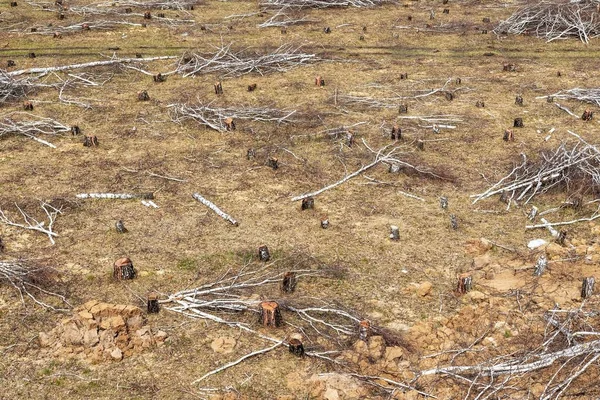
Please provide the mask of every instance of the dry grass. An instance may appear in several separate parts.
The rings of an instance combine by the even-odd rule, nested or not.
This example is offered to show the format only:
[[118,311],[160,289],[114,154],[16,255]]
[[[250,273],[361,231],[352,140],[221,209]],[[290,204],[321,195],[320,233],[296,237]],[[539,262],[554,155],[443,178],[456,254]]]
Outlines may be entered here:
[[[56,224],[57,244],[51,247],[45,237],[0,225],[0,232],[10,255],[48,260],[74,283],[69,298],[73,305],[92,299],[135,305],[151,289],[169,293],[214,279],[231,267],[243,265],[244,257],[266,243],[279,259],[300,252],[314,256],[327,265],[344,267],[346,277],[299,282],[298,295],[331,298],[391,327],[444,317],[456,309],[458,302],[444,300],[452,290],[456,273],[471,265],[463,246],[468,239],[485,237],[519,249],[542,232],[525,232],[521,210],[503,213],[504,205],[494,200],[472,207],[468,195],[482,190],[505,173],[521,152],[533,155],[567,137],[566,127],[597,141],[600,133],[596,120],[584,124],[536,97],[579,85],[593,75],[599,50],[574,41],[547,44],[529,36],[503,40],[478,32],[483,16],[496,21],[510,15],[511,9],[450,5],[450,15],[442,15],[441,2],[411,2],[408,7],[388,5],[372,10],[307,11],[307,15],[323,22],[291,27],[285,36],[277,29],[257,29],[267,16],[253,16],[232,22],[226,16],[257,11],[254,2],[209,2],[190,12],[199,23],[213,28],[213,32],[186,27],[167,28],[151,22],[147,29],[122,27],[114,31],[72,33],[60,39],[19,33],[1,34],[0,65],[13,58],[21,68],[97,60],[99,53],[110,55],[109,47],[119,47],[120,56],[180,55],[187,50],[211,51],[211,45],[232,42],[240,47],[273,48],[292,42],[332,60],[281,74],[245,76],[223,80],[224,96],[217,98],[211,89],[218,76],[183,78],[174,74],[161,84],[133,70],[104,69],[115,76],[101,88],[69,90],[68,96],[96,99],[90,111],[58,102],[56,90],[41,90],[29,98],[36,106],[34,113],[81,126],[85,135],[98,135],[99,148],[83,148],[80,136],[55,138],[56,151],[19,136],[0,139],[0,206],[33,199],[72,198],[82,192],[154,192],[159,209],[148,209],[137,201],[85,200],[63,214]],[[212,353],[210,342],[219,335],[241,336],[238,332],[164,313],[150,317],[150,322],[171,334],[171,345],[114,364],[92,365],[60,360],[36,359],[36,333],[52,328],[60,317],[22,303],[7,287],[0,290],[0,343],[7,361],[0,363],[6,397],[53,398],[197,398],[188,383],[224,361],[224,356]],[[383,165],[365,173],[369,176],[395,185],[374,185],[361,176],[315,198],[316,209],[302,212],[290,197],[333,183],[372,159],[361,144],[350,148],[312,134],[327,128],[369,121],[356,129],[357,138],[365,138],[374,149],[391,142],[378,125],[397,121],[398,110],[344,110],[329,102],[335,89],[367,95],[377,93],[364,85],[374,83],[392,86],[399,91],[438,86],[451,77],[461,77],[464,90],[451,102],[440,95],[408,101],[410,115],[454,114],[462,117],[456,128],[437,135],[413,122],[401,122],[408,142],[419,137],[448,140],[426,142],[424,151],[409,154],[411,161],[446,170],[458,179],[452,183],[388,173]],[[290,126],[240,122],[237,132],[219,133],[190,124],[172,124],[165,105],[199,98],[219,105],[252,104],[304,110],[321,116],[322,124]],[[232,387],[251,398],[272,398],[286,393],[285,376],[295,370],[318,372],[327,368],[277,351],[211,378],[205,385],[218,388]],[[131,257],[141,276],[130,284],[111,281],[112,262],[123,255]],[[14,21],[36,18],[36,23],[59,23],[54,14],[35,11],[20,2],[18,8],[0,7]],[[421,26],[460,21],[473,29],[442,34],[392,28],[399,25]],[[241,222],[234,228],[190,197],[194,191],[202,194]],[[423,299],[405,292],[408,285],[426,280],[434,282],[434,295]],[[524,118],[525,128],[515,130],[516,142],[504,143],[501,136],[517,116]],[[228,361],[257,348],[258,344],[242,338]],[[152,73],[172,71],[174,62],[147,64]],[[386,240],[390,223],[400,227],[400,243]],[[276,172],[264,165],[269,156],[278,157],[282,166]],[[114,231],[114,221],[122,219],[130,232],[121,236]],[[437,201],[442,194],[450,199],[450,211],[441,210]],[[502,72],[502,62],[516,62],[519,72]],[[136,92],[148,89],[150,102],[136,102]],[[450,229],[449,212],[458,215],[460,230]],[[147,172],[185,179],[184,184],[151,176]],[[322,214],[328,215],[332,226],[324,231],[318,224]],[[1,105],[1,113],[20,109],[20,102]],[[325,76],[326,88],[314,87],[314,76]],[[257,158],[249,161],[244,156],[248,147],[257,149]],[[579,116],[586,105],[565,102]],[[398,189],[426,199],[422,202],[398,194]],[[525,107],[513,104],[516,93],[524,95]],[[547,143],[541,131],[558,128]],[[435,21],[429,21],[429,8],[437,9]],[[255,92],[245,90],[252,82],[258,84]],[[483,109],[474,108],[479,99],[486,101]],[[493,210],[500,214],[479,213],[477,209]],[[331,35],[322,33],[324,25],[332,28]],[[32,50],[38,55],[34,60],[25,56]],[[358,40],[366,25],[365,41]],[[410,79],[399,80],[405,71]]]

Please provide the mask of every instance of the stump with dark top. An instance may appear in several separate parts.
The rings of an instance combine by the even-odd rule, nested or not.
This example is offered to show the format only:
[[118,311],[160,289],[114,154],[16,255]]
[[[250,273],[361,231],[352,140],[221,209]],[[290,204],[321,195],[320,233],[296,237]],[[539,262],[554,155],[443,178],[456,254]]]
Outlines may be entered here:
[[593,112],[588,109],[586,109],[583,114],[582,116],[582,120],[587,121],[591,121],[593,118]]
[[270,260],[270,255],[268,247],[265,245],[263,245],[259,247],[258,252],[258,256],[260,261],[266,262]]
[[24,101],[23,105],[23,109],[27,111],[33,111],[34,107],[32,102],[30,101]]
[[267,165],[272,168],[272,169],[277,170],[279,166],[278,161],[279,160],[275,157],[270,157],[267,161]]
[[16,64],[14,60],[7,60],[7,68],[14,67],[16,66]]
[[516,118],[515,117],[513,126],[515,127],[522,128],[524,127],[523,119],[521,118]]
[[391,139],[394,140],[401,140],[402,138],[402,133],[401,129],[398,124],[396,124],[392,127],[391,132]]
[[314,198],[312,197],[308,197],[303,199],[302,198],[301,209],[301,210],[314,209]]
[[152,18],[151,12],[150,11],[146,11],[143,16],[144,19],[148,19],[148,20]]
[[423,151],[424,151],[424,141],[422,139],[418,139],[416,143],[416,146],[418,150]]
[[289,271],[284,274],[283,279],[281,285],[281,291],[287,293],[293,293],[295,290],[297,284],[297,280],[296,273],[292,271]]
[[402,73],[401,72],[400,77],[401,80],[408,79],[408,73]]
[[136,272],[132,263],[130,259],[126,257],[116,260],[113,267],[113,278],[117,280],[130,280],[136,278]]
[[359,339],[366,342],[369,336],[370,336],[371,326],[370,322],[368,320],[364,320],[359,322],[358,333]]
[[478,101],[477,101],[475,105],[476,105],[477,108],[484,108],[485,106],[485,105],[484,101],[480,100]]
[[88,147],[97,147],[99,144],[97,136],[84,136],[84,139],[83,146]]
[[399,107],[399,112],[400,114],[404,114],[408,113],[408,105],[406,104],[401,104]]
[[257,86],[257,84],[255,83],[247,86],[249,87],[247,88],[248,92],[251,92],[256,90]]
[[595,278],[593,277],[587,277],[583,279],[581,293],[581,295],[582,299],[586,299],[592,296],[594,288],[595,282]]
[[214,85],[214,90],[217,95],[223,94],[223,90],[222,83],[221,81],[217,81]]
[[289,342],[289,352],[299,357],[303,357],[305,352],[304,349],[303,344],[301,340],[296,338],[292,338]]
[[518,105],[523,106],[523,99],[522,95],[517,95],[515,99],[515,104]]
[[153,81],[157,83],[164,82],[166,81],[166,77],[160,73],[157,74],[153,76]]
[[145,90],[143,90],[139,92],[138,91],[137,98],[140,101],[146,101],[150,100],[150,98],[148,92]]
[[160,309],[159,303],[158,301],[158,297],[157,293],[153,292],[152,292],[148,294],[147,301],[147,312],[150,313],[158,313]]
[[264,301],[260,303],[260,321],[263,326],[268,327],[279,327],[282,323],[282,317],[280,308],[278,303],[273,301]]
[[77,125],[72,125],[70,129],[72,135],[74,136],[79,135],[81,134],[81,130],[79,126]]

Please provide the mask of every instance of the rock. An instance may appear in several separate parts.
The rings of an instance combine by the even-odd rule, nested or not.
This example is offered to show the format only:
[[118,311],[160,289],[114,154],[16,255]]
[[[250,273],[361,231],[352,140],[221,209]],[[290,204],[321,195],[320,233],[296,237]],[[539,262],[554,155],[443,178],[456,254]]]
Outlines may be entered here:
[[369,356],[375,360],[379,360],[382,356],[385,350],[385,339],[381,336],[373,336],[369,338],[368,348]]
[[397,346],[392,346],[394,347],[387,347],[385,353],[385,360],[388,362],[403,358],[404,352],[402,348]]
[[63,341],[69,345],[75,345],[75,346],[83,344],[83,335],[81,331],[77,327],[74,323],[70,323],[64,327],[64,331],[62,337]]
[[542,239],[533,239],[535,240],[531,240],[527,245],[528,248],[533,250],[534,249],[538,248],[547,244],[548,243],[546,240]]
[[[313,375],[308,381],[311,386],[311,397],[318,399],[331,399],[358,400],[367,398],[368,390],[355,379],[349,376],[337,373],[328,373],[326,374]],[[334,396],[336,395],[339,397],[325,397],[328,396]]]
[[50,336],[48,334],[41,332],[38,336],[39,342],[41,347],[46,347],[50,346],[51,342]]
[[236,340],[230,337],[219,337],[211,342],[211,347],[214,352],[222,354],[228,354],[233,352],[236,344]]
[[485,294],[481,292],[476,290],[472,290],[466,294],[466,297],[470,298],[471,300],[475,302],[479,302],[485,300],[488,296]]
[[114,350],[111,351],[110,356],[115,360],[121,360],[123,356],[122,351],[117,347],[115,347]]
[[87,319],[93,319],[93,316],[90,312],[86,311],[81,311],[77,313],[80,318]]
[[88,330],[84,333],[83,342],[86,347],[92,347],[99,343],[99,338],[97,330],[98,329],[91,329],[89,330]]
[[485,238],[480,238],[479,241],[479,246],[483,251],[487,251],[492,249],[493,247],[493,243],[489,240]]
[[425,281],[420,284],[417,290],[417,294],[423,297],[427,296],[431,291],[433,286],[431,282]]
[[327,389],[323,395],[323,399],[326,400],[339,400],[340,398],[337,390],[331,387]]
[[142,315],[136,315],[127,319],[126,323],[129,330],[131,331],[135,331],[140,330],[143,325],[144,321]]
[[360,355],[364,356],[368,356],[369,354],[369,348],[367,344],[367,343],[362,340],[358,340],[354,343],[353,347],[354,351]]

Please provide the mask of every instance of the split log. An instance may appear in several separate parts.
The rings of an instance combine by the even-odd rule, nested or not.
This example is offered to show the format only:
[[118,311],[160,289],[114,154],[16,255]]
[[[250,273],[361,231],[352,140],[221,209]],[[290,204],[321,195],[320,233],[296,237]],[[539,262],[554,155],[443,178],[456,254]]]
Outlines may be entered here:
[[260,303],[260,321],[264,327],[279,327],[282,323],[282,317],[280,308],[278,303],[273,301],[264,301]]
[[390,236],[389,234],[390,239],[394,241],[398,241],[399,239],[399,227],[397,226],[392,225],[391,227],[390,225]]
[[583,279],[581,293],[581,295],[582,299],[586,299],[590,297],[593,293],[595,282],[595,278],[593,277],[587,277]]
[[26,111],[33,111],[34,107],[32,102],[30,101],[25,101],[23,104],[23,109]]
[[75,126],[71,126],[70,130],[72,135],[75,136],[81,134],[81,130],[79,126],[77,125],[73,125]]
[[305,351],[301,339],[296,338],[292,338],[288,343],[289,352],[299,357],[303,357],[305,353]]
[[314,209],[314,198],[312,197],[308,197],[303,199],[302,198],[301,206],[301,210]]
[[440,199],[440,207],[443,209],[447,209],[448,205],[448,198],[444,196],[441,196]]
[[160,309],[158,298],[158,295],[154,292],[152,292],[148,294],[147,303],[147,311],[149,314],[152,313],[158,313]]
[[505,141],[514,141],[514,134],[513,130],[506,129],[504,132],[503,139]]
[[399,112],[400,114],[404,114],[408,113],[408,105],[406,104],[401,104],[399,107]]
[[222,83],[221,81],[217,81],[214,85],[214,90],[217,95],[223,94],[223,90]]
[[458,220],[456,216],[457,215],[451,214],[450,217],[450,223],[453,230],[457,230],[458,228]]
[[545,254],[541,254],[543,255],[540,255],[536,263],[534,270],[534,276],[541,276],[547,267],[548,263],[548,260]]
[[396,124],[392,127],[391,134],[391,139],[394,140],[401,140],[402,138],[402,133],[401,129],[398,124]]
[[75,198],[82,199],[121,199],[125,200],[132,199],[145,199],[150,200],[154,199],[153,193],[149,193],[131,194],[124,194],[102,193],[89,193],[77,194]]
[[292,271],[291,271],[284,273],[283,279],[281,285],[281,291],[285,292],[286,293],[293,293],[295,290],[297,284],[297,280],[296,273]]
[[206,199],[198,193],[195,193],[191,195],[193,198],[203,204],[209,208],[222,218],[231,223],[232,225],[237,226],[239,225],[238,222],[229,215],[224,212],[213,203]]
[[475,105],[476,105],[477,108],[484,108],[485,106],[484,101],[480,100],[478,101],[477,101]]
[[582,120],[587,121],[591,121],[593,118],[593,112],[592,112],[588,109],[586,109],[583,114],[582,116]]
[[363,320],[359,322],[358,333],[359,339],[366,342],[371,332],[371,326],[370,321],[366,320]]
[[459,275],[458,279],[457,288],[457,293],[461,294],[465,294],[471,290],[472,288],[472,277],[469,273],[465,273],[460,275]]
[[272,168],[272,169],[277,170],[279,166],[278,161],[278,159],[274,157],[270,157],[267,161],[267,165]]
[[319,76],[318,75],[315,79],[315,85],[320,87],[324,87],[325,86],[325,82],[323,77]]
[[329,226],[329,220],[327,216],[321,218],[321,226],[323,229],[327,229]]
[[515,127],[522,128],[524,127],[523,120],[522,118],[516,118],[515,117],[513,126]]
[[118,220],[115,224],[116,231],[119,233],[125,233],[129,231],[126,229],[122,220]]
[[145,90],[143,90],[137,93],[137,99],[140,101],[146,101],[150,100],[150,98],[148,92]]
[[515,99],[515,104],[518,105],[523,106],[523,99],[522,95],[517,95]]
[[258,256],[260,261],[266,262],[270,260],[270,255],[268,247],[265,245],[263,245],[259,247],[258,252]]
[[97,147],[99,144],[97,137],[98,136],[84,136],[84,139],[83,146],[88,147]]
[[126,257],[123,257],[115,261],[113,271],[113,278],[117,280],[130,280],[136,278],[136,272],[132,263],[130,259]]
[[248,90],[247,88],[248,92],[250,92],[255,91],[257,87],[257,85],[255,82],[254,84],[248,85]]

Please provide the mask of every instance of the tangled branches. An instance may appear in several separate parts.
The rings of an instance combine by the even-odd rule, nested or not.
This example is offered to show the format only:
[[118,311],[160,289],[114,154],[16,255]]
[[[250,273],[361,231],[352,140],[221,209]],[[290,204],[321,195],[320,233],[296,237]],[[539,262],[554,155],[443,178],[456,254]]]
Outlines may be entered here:
[[51,280],[50,273],[51,271],[47,268],[34,266],[20,260],[18,261],[0,261],[0,282],[6,283],[13,287],[19,294],[23,303],[25,296],[29,297],[37,304],[45,308],[56,310],[56,308],[38,299],[34,294],[36,292],[43,293],[60,299],[62,303],[70,306],[65,297],[42,288],[49,285]]
[[283,45],[268,54],[263,54],[251,53],[246,50],[235,52],[231,50],[231,44],[221,46],[213,55],[203,55],[195,53],[184,55],[179,61],[177,65],[176,71],[186,77],[193,75],[201,74],[216,73],[223,77],[234,76],[239,76],[255,72],[261,74],[276,72],[284,72],[302,65],[313,63],[319,61],[318,57],[314,54],[301,53],[300,47],[295,47],[290,44]]
[[365,8],[378,6],[386,3],[390,3],[390,0],[265,0],[260,3],[261,8],[276,8],[280,9],[286,7],[299,9],[316,8],[339,8],[348,7]]
[[[38,137],[39,134],[48,135],[57,135],[61,133],[69,132],[70,128],[57,121],[50,118],[41,117],[31,114],[23,112],[15,112],[0,118],[0,138],[11,134],[22,135],[53,148],[56,148],[56,146]],[[14,119],[13,116],[21,116],[23,115],[33,118],[29,120]]]
[[316,22],[319,20],[311,19],[304,16],[299,16],[295,17],[289,15],[289,12],[286,7],[279,10],[266,21],[258,25],[259,28],[274,27],[285,27],[293,25],[298,25]]
[[562,90],[556,93],[545,97],[553,97],[557,99],[575,100],[592,104],[594,104],[600,107],[600,88],[591,88],[587,89],[583,88],[575,88],[567,90]]
[[5,71],[0,69],[0,104],[6,102],[18,100],[24,97],[35,89],[36,85],[31,79],[27,78],[17,79],[11,76]]
[[168,106],[171,110],[171,114],[173,122],[180,123],[190,119],[210,128],[220,132],[224,132],[228,130],[226,123],[226,119],[241,120],[247,120],[263,122],[290,123],[294,122],[291,117],[296,114],[296,110],[283,110],[264,107],[231,107],[223,108],[211,106],[211,103],[207,104],[201,103],[197,105],[173,104]]
[[565,39],[569,37],[576,37],[586,44],[592,38],[597,37],[600,33],[600,13],[597,8],[600,4],[600,0],[585,0],[565,2],[556,0],[551,2],[543,1],[533,5],[528,5],[518,10],[505,21],[501,22],[495,29],[495,33],[524,34],[534,34],[545,39],[549,42],[559,39]]
[[42,201],[40,205],[46,216],[49,221],[39,221],[23,210],[19,205],[15,203],[15,206],[19,212],[23,220],[23,223],[15,222],[15,220],[10,218],[1,208],[0,210],[0,223],[24,229],[37,231],[47,235],[51,243],[55,244],[54,238],[59,235],[53,231],[53,226],[58,215],[62,213],[60,209],[53,206],[46,202]]

